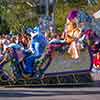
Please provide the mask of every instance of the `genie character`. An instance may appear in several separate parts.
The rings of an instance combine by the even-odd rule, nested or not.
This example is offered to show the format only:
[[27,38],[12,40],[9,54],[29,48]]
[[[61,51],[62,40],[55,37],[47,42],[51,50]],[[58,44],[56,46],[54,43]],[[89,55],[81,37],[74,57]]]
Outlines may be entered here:
[[41,32],[39,27],[35,27],[34,29],[30,28],[27,29],[26,32],[27,33],[31,36],[31,42],[29,50],[30,49],[32,53],[32,55],[31,55],[25,59],[25,72],[30,74],[34,74],[36,71],[36,66],[34,64],[37,58],[38,60],[43,54],[47,45],[48,45],[48,42],[46,38]]

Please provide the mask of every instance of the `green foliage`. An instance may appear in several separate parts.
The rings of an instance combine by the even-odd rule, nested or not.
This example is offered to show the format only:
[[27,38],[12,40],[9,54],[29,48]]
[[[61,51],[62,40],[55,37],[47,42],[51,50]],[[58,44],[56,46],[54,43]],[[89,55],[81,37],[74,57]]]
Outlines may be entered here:
[[[30,6],[23,2],[17,1],[19,2],[12,3],[14,4],[8,3],[6,4],[8,5],[3,5],[2,3],[2,6],[0,8],[0,16],[2,16],[2,18],[7,22],[5,23],[2,21],[0,25],[0,28],[1,26],[2,30],[0,30],[2,32],[5,30],[6,26],[4,25],[2,24],[6,24],[9,28],[9,32],[10,30],[13,31],[15,33],[23,32],[24,29],[29,26],[33,27],[37,22],[38,24],[38,16],[36,12],[35,8],[30,7]],[[5,28],[3,27],[5,26]]]
[[56,11],[55,14],[57,15],[55,15],[57,30],[59,32],[63,32],[64,28],[65,20],[66,17],[70,10],[71,11],[73,9],[82,9],[86,11],[91,14],[93,14],[95,12],[99,10],[100,5],[100,0],[99,1],[99,3],[96,5],[92,5],[94,6],[89,5],[84,1],[86,0],[68,0],[70,1],[66,3],[61,1],[64,1],[62,0],[58,0],[56,7]]
[[0,0],[0,32],[4,33],[9,32],[9,27],[7,22],[3,15],[7,14],[6,13],[7,8],[6,10],[7,2],[4,0]]
[[[31,26],[29,27],[34,27],[38,22],[39,13],[38,15],[37,12],[39,8],[40,7],[36,7],[36,8],[30,6],[26,3],[24,3],[28,0],[0,0],[0,32],[7,32],[11,30],[12,31],[14,32],[12,33],[16,33],[23,32],[23,31],[25,28]],[[70,10],[75,9],[80,9],[80,8],[85,10],[86,11],[87,11],[92,14],[94,12],[98,11],[100,6],[100,3],[96,4],[98,5],[92,5],[94,6],[88,5],[86,4],[85,0],[68,0],[70,1],[66,3],[62,0],[57,0],[57,2],[55,14],[55,20],[57,27],[57,31],[59,32],[63,32],[65,22],[65,18]],[[34,0],[30,0],[31,4],[33,1]],[[100,0],[98,1],[100,2]]]
[[9,31],[9,27],[7,22],[6,21],[6,20],[1,17],[0,20],[0,32],[4,33],[8,33]]

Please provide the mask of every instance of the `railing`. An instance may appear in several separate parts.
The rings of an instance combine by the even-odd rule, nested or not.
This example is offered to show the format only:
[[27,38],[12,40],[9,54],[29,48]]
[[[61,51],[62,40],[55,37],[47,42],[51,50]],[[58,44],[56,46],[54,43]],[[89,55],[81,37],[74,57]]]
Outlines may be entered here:
[[71,87],[80,86],[86,86],[84,87],[91,86],[99,86],[98,81],[100,79],[99,75],[100,77],[100,74],[96,75],[98,74],[93,74],[86,72],[82,73],[78,74],[80,73],[74,74],[67,74],[60,76],[62,75],[58,76],[60,75],[54,76],[45,76],[44,79],[31,79],[27,80],[23,79],[10,81],[4,80],[0,81],[0,86],[4,86],[8,87],[6,86],[10,87],[8,86],[13,87],[57,87],[66,86],[70,87],[71,85]]

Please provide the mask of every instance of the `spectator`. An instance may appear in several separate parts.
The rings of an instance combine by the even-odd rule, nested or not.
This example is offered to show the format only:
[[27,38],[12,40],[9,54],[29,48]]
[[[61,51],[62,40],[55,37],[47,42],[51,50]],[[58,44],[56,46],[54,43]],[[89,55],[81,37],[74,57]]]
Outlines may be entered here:
[[100,52],[99,52],[96,54],[95,55],[93,59],[93,67],[92,71],[95,72],[100,72]]

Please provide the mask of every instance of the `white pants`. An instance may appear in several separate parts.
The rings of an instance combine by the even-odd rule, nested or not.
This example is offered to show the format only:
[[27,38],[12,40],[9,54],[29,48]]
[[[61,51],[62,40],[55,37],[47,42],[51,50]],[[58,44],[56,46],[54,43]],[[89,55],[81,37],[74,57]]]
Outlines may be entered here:
[[74,40],[70,45],[68,52],[71,56],[72,58],[77,59],[79,58],[79,55],[76,43]]

